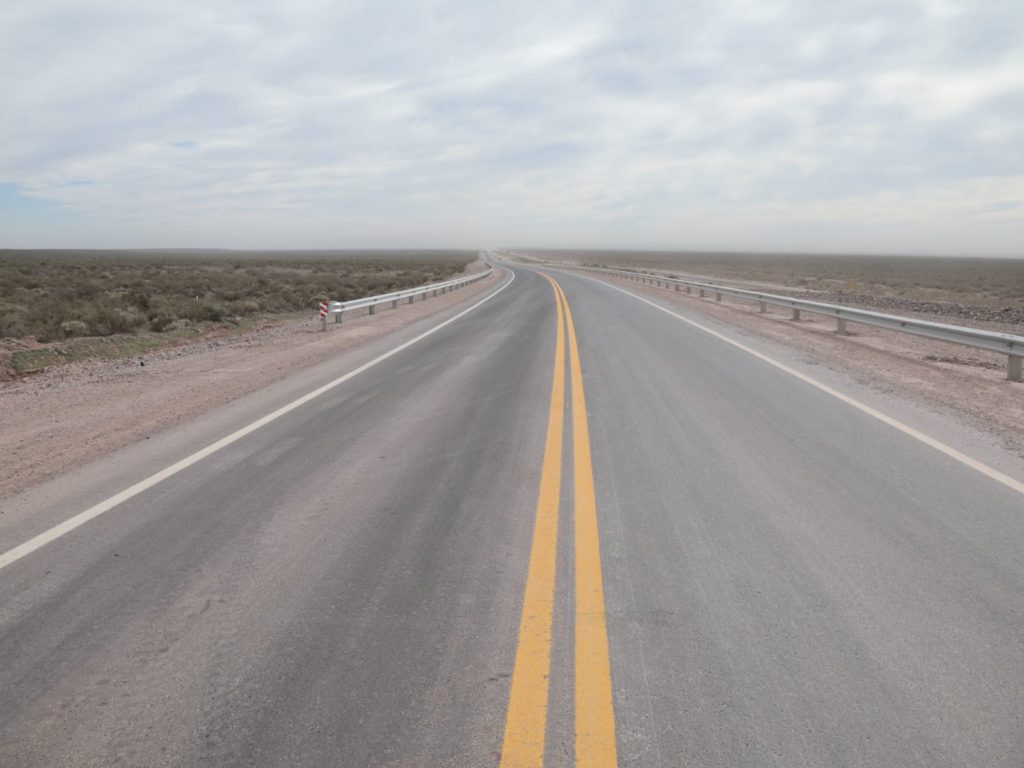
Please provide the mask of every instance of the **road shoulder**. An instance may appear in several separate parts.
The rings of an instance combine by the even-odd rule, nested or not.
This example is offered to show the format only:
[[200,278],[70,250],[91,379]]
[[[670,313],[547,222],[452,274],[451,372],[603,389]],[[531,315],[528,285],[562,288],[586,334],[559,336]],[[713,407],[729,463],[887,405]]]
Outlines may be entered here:
[[956,346],[865,327],[852,327],[853,336],[837,336],[829,318],[813,318],[795,323],[780,313],[760,316],[756,305],[722,302],[665,289],[574,272],[582,277],[651,300],[731,338],[850,396],[1014,478],[1024,481],[1024,385],[1006,380],[1004,371],[978,366],[949,366],[927,359],[938,353],[958,352]]
[[0,484],[1,514],[10,496],[183,423],[295,375],[344,352],[350,352],[458,306],[494,288],[504,277],[498,273],[459,291],[379,312],[346,317],[341,325],[328,324],[328,333],[319,332],[314,312],[306,319],[269,325],[251,333],[217,339],[209,339],[129,360],[84,362],[55,367],[40,374],[0,385]]

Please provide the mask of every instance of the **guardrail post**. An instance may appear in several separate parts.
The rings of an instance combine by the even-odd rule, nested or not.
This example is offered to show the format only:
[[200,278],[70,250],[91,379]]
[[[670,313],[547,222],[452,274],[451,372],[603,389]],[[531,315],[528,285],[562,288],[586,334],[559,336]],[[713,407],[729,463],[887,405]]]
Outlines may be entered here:
[[410,295],[408,299],[408,303],[411,304],[414,302],[415,294],[411,295]]
[[967,346],[1007,355],[1007,379],[1011,381],[1024,381],[1024,336],[993,332],[975,328],[968,328],[912,318],[890,315],[849,307],[728,287],[666,278],[648,273],[610,270],[594,270],[644,284],[665,282],[667,288],[671,282],[677,291],[685,284],[687,294],[699,293],[700,298],[705,298],[709,292],[714,293],[716,301],[721,301],[723,292],[757,302],[761,314],[769,313],[769,304],[791,307],[792,321],[800,321],[803,309],[815,315],[830,316],[836,320],[836,335],[849,335],[847,324],[852,322]]
[[395,309],[397,309],[398,305],[398,299],[394,299],[396,300],[393,300],[392,308]]
[[433,289],[433,296],[437,296],[437,288]]
[[340,324],[342,321],[342,312],[339,312],[335,313],[335,324]]
[[372,304],[368,306],[368,313],[371,315],[375,314],[375,305]]
[[1022,373],[1024,373],[1024,356],[1012,354],[1008,356],[1007,375],[1007,379],[1011,381],[1022,381]]

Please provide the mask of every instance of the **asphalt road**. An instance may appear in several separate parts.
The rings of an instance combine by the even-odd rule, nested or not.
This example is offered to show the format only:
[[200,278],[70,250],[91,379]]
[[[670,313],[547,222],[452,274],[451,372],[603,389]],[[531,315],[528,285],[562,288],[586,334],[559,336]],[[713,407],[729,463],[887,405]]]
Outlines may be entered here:
[[[644,766],[1019,766],[1024,757],[1024,495],[742,350],[606,285],[582,276],[552,272],[567,300],[538,272],[516,266],[514,283],[453,322],[0,569],[0,766],[512,766],[543,755],[548,766],[613,764]],[[7,503],[0,518],[2,554],[322,384],[329,383],[439,323],[441,316],[329,362],[292,380]]]

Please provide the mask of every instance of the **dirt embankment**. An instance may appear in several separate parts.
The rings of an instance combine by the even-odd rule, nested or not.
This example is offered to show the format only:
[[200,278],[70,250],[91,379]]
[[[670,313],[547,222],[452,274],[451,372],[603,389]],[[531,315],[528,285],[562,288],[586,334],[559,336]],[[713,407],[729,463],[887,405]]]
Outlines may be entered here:
[[[124,360],[92,360],[53,366],[40,372],[0,384],[0,497],[19,491],[284,378],[329,356],[386,334],[492,289],[502,278],[500,271],[457,292],[410,304],[400,304],[399,309],[381,308],[377,314],[346,316],[343,325],[328,324],[328,333],[321,333],[315,312],[301,319],[273,322],[245,334],[211,335],[199,340]],[[480,271],[486,267],[480,260],[466,267],[467,274]]]

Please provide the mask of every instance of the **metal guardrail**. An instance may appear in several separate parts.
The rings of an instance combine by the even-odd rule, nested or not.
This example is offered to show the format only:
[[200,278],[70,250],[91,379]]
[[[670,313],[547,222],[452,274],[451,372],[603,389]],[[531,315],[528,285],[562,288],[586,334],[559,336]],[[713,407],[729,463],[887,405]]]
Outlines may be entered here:
[[360,309],[368,309],[369,314],[375,314],[376,307],[390,302],[393,308],[397,308],[401,300],[405,299],[411,304],[417,296],[423,296],[424,300],[431,294],[435,296],[453,291],[490,276],[493,272],[493,267],[489,267],[485,271],[471,275],[400,291],[341,302],[328,300],[326,312],[321,314],[321,328],[326,331],[326,315],[334,315],[336,324],[341,323],[344,313]]
[[612,268],[574,266],[569,268],[610,274],[639,282],[674,288],[679,291],[685,288],[687,294],[697,290],[701,297],[713,292],[718,302],[725,295],[758,302],[762,313],[767,312],[768,305],[784,306],[792,310],[792,320],[799,320],[801,311],[833,317],[837,320],[836,333],[845,334],[848,321],[1008,355],[1007,379],[1021,382],[1024,365],[1024,337],[1015,335],[886,314],[844,306],[793,298],[774,294],[731,287],[715,283],[666,277],[662,275]]

